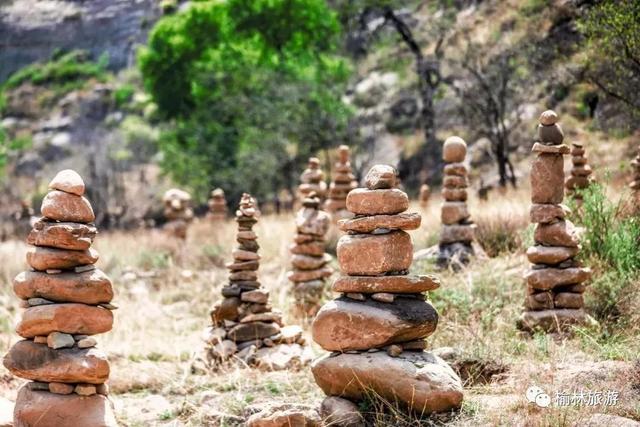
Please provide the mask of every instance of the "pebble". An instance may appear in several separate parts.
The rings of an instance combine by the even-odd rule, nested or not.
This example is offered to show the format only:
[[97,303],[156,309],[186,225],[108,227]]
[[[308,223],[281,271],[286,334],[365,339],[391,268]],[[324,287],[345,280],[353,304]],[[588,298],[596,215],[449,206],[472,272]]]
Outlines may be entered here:
[[365,301],[366,298],[365,297],[362,293],[346,293],[345,296],[351,299],[357,300],[360,301]]
[[48,390],[52,393],[66,395],[70,394],[74,392],[74,385],[72,384],[63,383],[51,382],[49,385]]
[[93,395],[97,393],[96,386],[91,384],[77,384],[74,390],[76,394],[84,396],[89,396]]
[[87,348],[94,347],[98,344],[97,343],[96,339],[92,337],[88,337],[78,341],[76,345],[80,348]]
[[51,348],[55,349],[64,348],[69,348],[74,346],[75,341],[72,335],[64,333],[58,332],[53,332],[48,335],[47,340],[47,345]]

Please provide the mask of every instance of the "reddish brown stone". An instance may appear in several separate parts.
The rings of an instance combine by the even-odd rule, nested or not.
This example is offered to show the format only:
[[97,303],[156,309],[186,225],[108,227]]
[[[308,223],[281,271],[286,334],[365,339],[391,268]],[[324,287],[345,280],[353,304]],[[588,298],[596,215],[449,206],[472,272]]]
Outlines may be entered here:
[[92,335],[111,331],[113,320],[112,311],[98,307],[74,303],[65,303],[63,304],[50,304],[31,307],[25,310],[21,321],[15,331],[24,338],[32,338],[39,335],[47,335],[54,331],[70,334],[81,334]]
[[317,257],[305,255],[293,255],[292,260],[292,264],[294,268],[301,270],[312,270],[322,268],[326,264],[331,261],[331,256],[325,253],[324,256]]
[[405,231],[394,231],[386,234],[376,235],[346,235],[341,237],[337,246],[337,255],[340,267],[343,273],[350,275],[378,275],[388,272],[407,270],[411,266],[413,249],[410,236]]
[[466,177],[460,176],[450,175],[446,175],[443,180],[443,186],[446,188],[468,188],[468,181]]
[[448,225],[452,224],[456,224],[469,218],[470,216],[467,206],[466,202],[450,202],[446,201],[442,204],[441,211],[441,219],[442,223]]
[[528,311],[524,312],[518,323],[519,329],[531,331],[541,330],[547,332],[553,332],[564,331],[574,325],[588,325],[595,321],[585,313],[583,309],[554,309],[552,310]]
[[217,302],[212,310],[210,314],[214,325],[220,324],[224,320],[231,320],[235,321],[238,317],[239,313],[238,309],[240,304],[240,299],[236,297],[229,297]]
[[368,172],[365,178],[365,184],[369,190],[384,189],[390,189],[394,187],[396,183],[396,170],[392,166],[386,165],[374,165]]
[[98,252],[92,248],[80,251],[42,247],[33,247],[28,250],[26,257],[28,264],[36,270],[43,271],[53,269],[59,269],[63,270],[85,265],[96,263],[99,257]]
[[54,220],[64,222],[69,222],[90,223],[96,219],[89,201],[85,197],[72,194],[61,191],[55,190],[49,192],[42,201],[41,212],[44,217]]
[[378,215],[361,217],[357,218],[340,220],[338,223],[340,230],[346,232],[370,233],[377,229],[402,230],[413,230],[419,228],[421,221],[421,216],[416,213],[403,213],[394,215]]
[[448,175],[467,176],[468,172],[466,166],[462,163],[451,163],[444,166],[444,175]]
[[48,188],[61,191],[79,196],[83,195],[85,191],[85,186],[84,182],[79,174],[73,170],[68,169],[58,172],[49,184]]
[[591,275],[591,270],[588,268],[568,268],[564,269],[552,268],[546,268],[542,269],[530,269],[524,274],[528,285],[535,289],[546,290],[552,289],[558,286],[577,284],[581,283],[589,279]]
[[571,212],[569,208],[564,205],[560,204],[533,204],[530,208],[530,219],[532,223],[547,223],[554,222],[557,220],[565,218],[565,215]]
[[575,247],[547,246],[542,246],[536,245],[528,248],[527,253],[528,260],[532,263],[537,264],[557,264],[562,262],[577,255],[579,248]]
[[444,141],[443,148],[443,153],[442,157],[445,162],[450,163],[456,163],[463,162],[466,156],[467,148],[466,142],[461,138],[457,136],[451,136]]
[[292,271],[288,272],[287,277],[290,281],[295,282],[306,282],[321,279],[328,277],[333,273],[333,269],[325,266],[325,267],[319,269],[313,270],[304,270]]
[[228,332],[227,336],[236,342],[247,341],[257,339],[263,339],[276,334],[280,331],[280,327],[275,323],[253,322],[251,323],[244,323],[236,325]]
[[323,256],[325,252],[325,246],[324,242],[318,241],[313,241],[313,242],[298,244],[294,244],[290,245],[290,250],[292,254],[297,255]]
[[94,348],[86,349],[72,348],[58,349],[54,350],[43,344],[37,344],[29,340],[22,340],[12,346],[3,361],[5,367],[13,374],[25,379],[44,382],[79,383],[102,384],[108,379],[110,370],[106,355]]
[[441,230],[440,243],[445,244],[460,242],[470,242],[474,240],[475,236],[475,231],[476,227],[475,224],[462,224],[458,225],[443,225]]
[[555,306],[559,308],[576,309],[580,308],[584,306],[584,299],[582,293],[561,292],[555,295],[554,302]]
[[543,143],[557,145],[562,144],[564,137],[563,131],[558,123],[554,123],[556,124],[546,126],[541,124],[537,127],[538,133],[538,140]]
[[334,292],[351,293],[349,292],[361,293],[374,293],[379,292],[402,293],[420,293],[437,289],[440,285],[439,281],[436,277],[429,275],[393,275],[391,276],[341,276],[334,282],[332,288]]
[[43,298],[57,302],[72,302],[90,304],[110,303],[113,298],[113,290],[111,282],[107,276],[99,269],[79,273],[71,273],[49,274],[41,272],[33,272],[29,271],[20,273],[13,281],[13,289],[18,297],[25,300],[31,298]]
[[466,201],[468,196],[467,191],[468,190],[462,189],[443,188],[442,192],[442,196],[445,201],[457,202],[456,201],[462,202],[460,201]]
[[540,292],[532,295],[528,295],[525,301],[525,308],[532,310],[539,310],[550,309],[554,308],[553,297],[551,292]]
[[564,163],[562,155],[548,154],[543,153],[536,156],[532,163],[531,176],[531,188],[532,194],[531,198],[533,203],[544,204],[558,204],[562,202],[564,195]]
[[578,230],[575,227],[570,221],[566,220],[560,221],[548,224],[538,224],[535,229],[534,235],[534,239],[537,244],[549,246],[574,247],[578,247],[580,242]]
[[570,154],[570,149],[567,145],[563,144],[559,145],[547,145],[539,143],[535,143],[532,149],[532,152],[537,153],[561,154]]
[[39,221],[35,223],[34,228],[29,234],[27,238],[27,243],[31,245],[40,246],[45,246],[62,249],[77,250],[85,250],[89,248],[97,232],[95,226],[77,223],[63,222],[58,223],[43,221]]
[[400,213],[408,209],[409,203],[407,194],[400,190],[396,189],[389,189],[371,190],[360,188],[351,191],[348,195],[346,200],[347,204],[347,209],[351,212],[357,215],[387,215]]

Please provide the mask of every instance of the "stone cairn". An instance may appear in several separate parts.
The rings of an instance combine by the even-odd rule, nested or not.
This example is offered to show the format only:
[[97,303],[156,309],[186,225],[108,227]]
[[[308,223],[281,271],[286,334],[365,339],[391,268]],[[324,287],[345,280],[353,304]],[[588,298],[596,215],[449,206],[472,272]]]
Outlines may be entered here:
[[437,262],[439,266],[444,267],[451,265],[457,266],[468,263],[474,252],[472,245],[474,239],[476,226],[471,220],[466,201],[467,200],[468,174],[467,168],[464,163],[466,157],[467,147],[465,141],[455,135],[445,141],[443,148],[443,159],[445,163],[442,195],[444,200],[441,210],[441,217],[442,225]]
[[420,206],[423,208],[427,208],[431,193],[430,187],[425,183],[420,187],[419,196],[419,200]]
[[315,192],[317,196],[321,201],[325,198],[327,190],[326,182],[324,182],[325,176],[324,172],[320,168],[320,163],[319,159],[315,157],[311,157],[308,161],[308,167],[303,172],[300,177],[301,183],[298,188],[298,201],[302,202],[311,192]]
[[164,216],[168,221],[163,228],[170,234],[181,239],[186,239],[187,235],[187,229],[188,223],[192,220],[194,215],[190,206],[191,200],[190,194],[180,189],[170,189],[163,194]]
[[531,176],[532,205],[530,211],[531,223],[537,223],[534,234],[535,245],[526,250],[528,259],[533,265],[525,274],[527,293],[524,312],[518,323],[520,329],[531,331],[538,329],[548,332],[561,332],[569,325],[590,323],[594,321],[583,310],[584,301],[585,283],[590,277],[590,269],[583,267],[575,258],[579,251],[579,230],[565,217],[569,212],[568,208],[562,204],[564,196],[564,155],[570,152],[569,147],[563,144],[564,137],[555,112],[549,110],[541,114],[537,131],[537,140],[532,149],[536,156],[532,163]]
[[112,329],[113,318],[111,301],[113,297],[112,285],[108,277],[93,265],[98,259],[98,254],[91,246],[97,230],[93,223],[95,216],[89,201],[84,197],[85,187],[83,180],[75,171],[65,170],[58,173],[49,184],[50,190],[43,200],[41,208],[42,218],[38,219],[26,241],[33,246],[27,253],[27,261],[32,269],[19,274],[13,281],[14,293],[22,299],[25,310],[16,331],[24,340],[17,342],[4,358],[4,366],[13,374],[30,381],[19,390],[14,411],[14,425],[19,426],[117,426],[108,397],[107,382],[110,370],[106,355],[95,348],[97,342],[93,335],[107,332]]
[[338,160],[334,165],[334,169],[332,175],[332,181],[329,187],[328,196],[328,200],[325,202],[324,209],[331,213],[336,220],[342,218],[348,218],[352,215],[346,208],[346,200],[347,194],[358,186],[358,184],[352,171],[350,160],[350,151],[349,147],[345,145],[341,145],[338,150]]
[[633,192],[635,193],[637,200],[640,199],[640,149],[637,155],[631,162],[631,166],[633,170],[633,180],[629,185]]
[[323,305],[312,324],[313,340],[330,353],[313,362],[312,371],[316,382],[327,395],[358,401],[373,393],[391,402],[398,402],[412,411],[423,413],[447,411],[460,406],[462,401],[462,387],[459,377],[442,359],[424,350],[426,346],[425,338],[435,331],[438,315],[423,293],[439,288],[439,282],[434,277],[426,275],[416,276],[407,274],[412,262],[413,248],[410,236],[405,230],[416,230],[422,220],[418,213],[402,213],[408,209],[409,202],[407,194],[396,188],[396,170],[390,166],[376,165],[368,173],[365,180],[367,188],[359,188],[350,192],[347,198],[347,208],[354,214],[355,218],[338,221],[340,229],[348,234],[341,237],[336,251],[342,275],[333,283],[333,291],[343,293],[340,297]]
[[208,216],[211,220],[218,221],[225,220],[228,212],[225,196],[224,190],[217,188],[211,192],[211,197],[208,202],[209,211]]
[[293,271],[288,272],[287,277],[293,284],[293,293],[296,301],[294,310],[297,317],[313,317],[318,311],[325,287],[325,279],[333,273],[333,269],[327,265],[333,258],[325,252],[325,236],[331,224],[331,215],[319,209],[321,200],[312,192],[303,201],[303,205],[296,217],[296,233],[294,237],[294,242],[290,247]]
[[257,273],[259,266],[257,235],[252,229],[257,222],[257,214],[253,198],[245,193],[242,197],[236,215],[238,226],[237,241],[238,245],[233,252],[233,262],[226,265],[230,271],[229,284],[222,288],[223,299],[216,304],[211,312],[212,326],[205,331],[204,339],[209,345],[206,356],[208,365],[216,367],[233,357],[247,364],[269,369],[284,369],[301,366],[311,358],[306,352],[305,339],[299,326],[283,326],[281,312],[272,309],[269,303],[269,292],[261,287]]
[[587,162],[587,158],[585,155],[585,150],[582,143],[577,142],[573,142],[571,150],[572,162],[571,176],[566,179],[565,186],[567,192],[579,203],[582,201],[583,197],[577,190],[585,189],[590,185],[592,181],[590,177],[592,173],[592,168]]

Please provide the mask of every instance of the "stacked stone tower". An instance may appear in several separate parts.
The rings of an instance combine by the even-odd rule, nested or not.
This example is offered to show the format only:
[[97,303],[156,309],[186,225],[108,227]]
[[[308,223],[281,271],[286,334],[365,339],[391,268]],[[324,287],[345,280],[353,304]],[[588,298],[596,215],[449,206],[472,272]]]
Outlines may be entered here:
[[419,196],[419,200],[420,206],[425,209],[428,205],[429,200],[431,193],[431,191],[429,185],[425,183],[420,187]]
[[592,167],[587,162],[587,158],[585,155],[585,150],[582,143],[573,141],[571,151],[572,159],[572,168],[570,174],[565,183],[567,193],[571,194],[578,202],[582,200],[582,195],[575,191],[587,188],[591,182]]
[[93,335],[111,331],[113,320],[111,301],[113,297],[112,285],[108,277],[93,265],[98,261],[98,253],[90,247],[98,230],[92,223],[96,218],[89,202],[84,196],[85,188],[83,180],[75,171],[65,170],[58,173],[49,184],[50,190],[43,200],[41,209],[42,217],[35,224],[27,239],[32,248],[27,252],[27,262],[32,269],[19,274],[14,280],[13,285],[16,295],[23,300],[24,313],[15,331],[24,339],[13,345],[4,359],[4,366],[15,375],[30,381],[19,390],[14,413],[14,426],[117,426],[109,400],[106,383],[110,370],[106,355],[95,348],[97,343]]
[[301,201],[308,196],[311,192],[315,192],[322,202],[325,199],[327,191],[327,186],[325,180],[325,173],[321,170],[319,158],[311,157],[308,162],[308,167],[303,172],[300,177],[300,181],[301,183],[298,188],[298,201]]
[[191,200],[190,194],[180,189],[170,189],[163,194],[164,214],[168,222],[165,225],[165,229],[169,234],[182,239],[186,239],[188,223],[193,219],[193,212],[190,206]]
[[465,141],[455,135],[445,141],[443,148],[443,159],[445,163],[442,195],[444,200],[441,211],[442,229],[440,239],[438,259],[438,265],[447,266],[453,262],[463,264],[467,263],[473,253],[472,241],[474,240],[476,226],[471,220],[467,205],[468,172],[465,163],[467,148]]
[[345,145],[341,145],[338,150],[338,160],[334,165],[334,169],[332,175],[332,181],[329,187],[328,199],[325,203],[325,210],[333,214],[334,219],[346,218],[350,217],[350,213],[346,208],[346,198],[348,193],[357,187],[357,182],[351,168],[350,159],[350,151],[349,147]]
[[293,284],[293,292],[296,302],[295,312],[297,317],[313,317],[318,311],[325,287],[325,279],[333,273],[333,269],[327,265],[332,259],[330,255],[325,252],[325,237],[331,222],[331,215],[319,209],[320,199],[312,192],[308,197],[303,200],[303,206],[297,214],[296,219],[296,233],[294,237],[294,242],[290,247],[293,270],[288,273],[288,278]]
[[[274,369],[283,369],[289,367],[293,360],[298,364],[302,363],[304,339],[301,328],[297,326],[284,327],[281,313],[272,309],[269,303],[269,292],[263,288],[258,280],[259,261],[257,236],[252,228],[257,222],[257,215],[254,200],[250,195],[245,193],[242,197],[236,215],[238,226],[237,241],[238,245],[233,252],[233,262],[226,265],[230,272],[228,285],[222,288],[223,299],[216,304],[211,312],[212,326],[205,332],[205,339],[209,345],[207,356],[207,362],[215,367],[234,356],[249,364]],[[289,346],[284,350],[290,359],[283,367],[273,362],[273,353],[270,349],[278,346]]]
[[635,194],[638,199],[640,199],[640,184],[640,149],[637,155],[631,162],[631,166],[633,170],[633,180],[630,184],[630,187]]
[[227,214],[228,210],[224,190],[217,188],[211,192],[211,197],[208,201],[208,205],[209,209],[208,217],[212,220],[217,222],[226,219]]
[[396,188],[396,171],[390,166],[376,165],[366,175],[366,188],[359,188],[350,192],[347,198],[347,208],[355,215],[354,219],[340,220],[339,227],[347,233],[338,242],[337,254],[342,274],[333,284],[333,290],[342,294],[339,298],[324,305],[318,313],[312,325],[313,339],[324,349],[332,353],[315,361],[312,370],[316,382],[328,396],[337,396],[357,402],[373,391],[390,402],[397,402],[418,413],[447,411],[460,406],[462,399],[462,387],[459,378],[446,363],[434,355],[424,351],[426,344],[425,339],[435,331],[438,315],[432,305],[425,300],[425,292],[439,288],[439,282],[431,276],[416,276],[407,274],[412,262],[413,246],[407,230],[417,229],[422,221],[418,213],[404,213],[409,205],[408,195]]
[[569,147],[563,144],[563,133],[558,123],[558,118],[555,112],[550,110],[542,113],[539,120],[537,141],[532,150],[535,155],[531,168],[532,205],[530,211],[531,222],[536,224],[534,235],[535,245],[527,249],[527,257],[533,265],[525,274],[527,293],[524,312],[517,325],[522,329],[532,331],[538,329],[549,332],[562,332],[568,325],[581,324],[594,321],[584,311],[583,293],[586,289],[585,283],[590,277],[590,269],[584,267],[575,259],[579,251],[579,232],[570,221],[565,218],[569,211],[562,203],[564,196],[564,166],[563,155],[570,153]]

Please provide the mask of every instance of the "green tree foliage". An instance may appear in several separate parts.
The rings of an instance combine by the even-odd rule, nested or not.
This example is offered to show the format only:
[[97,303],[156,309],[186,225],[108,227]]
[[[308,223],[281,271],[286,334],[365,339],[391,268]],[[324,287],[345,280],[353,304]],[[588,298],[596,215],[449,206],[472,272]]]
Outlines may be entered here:
[[588,42],[587,72],[589,79],[608,95],[622,101],[633,109],[636,113],[640,113],[640,99],[637,95],[640,90],[640,3],[636,0],[606,0],[592,8],[579,25]]
[[322,0],[230,0],[225,2],[211,1],[195,2],[183,12],[162,18],[151,31],[148,47],[141,51],[139,61],[146,87],[158,107],[160,117],[170,123],[160,139],[164,168],[178,182],[191,188],[203,199],[214,186],[221,186],[235,199],[244,191],[250,191],[262,198],[290,184],[304,158],[315,152],[343,142],[349,111],[340,100],[349,71],[346,62],[334,54],[340,28],[334,15]]

